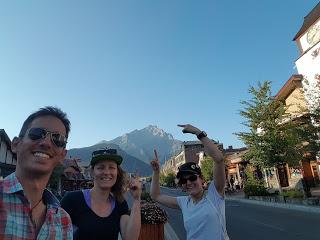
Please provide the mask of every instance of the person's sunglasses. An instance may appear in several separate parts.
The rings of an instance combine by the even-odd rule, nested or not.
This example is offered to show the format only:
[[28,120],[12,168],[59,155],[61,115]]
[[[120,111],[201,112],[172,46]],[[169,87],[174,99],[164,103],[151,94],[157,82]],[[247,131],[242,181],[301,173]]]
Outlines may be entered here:
[[50,138],[53,144],[58,147],[61,148],[62,148],[66,147],[67,141],[66,137],[56,132],[52,132],[42,128],[31,128],[26,131],[26,135],[32,140],[35,141],[41,139],[45,139],[48,134],[50,134]]
[[182,184],[186,184],[188,179],[190,182],[193,182],[197,180],[198,176],[195,174],[193,174],[186,177],[183,177],[179,178],[179,182],[177,183]]

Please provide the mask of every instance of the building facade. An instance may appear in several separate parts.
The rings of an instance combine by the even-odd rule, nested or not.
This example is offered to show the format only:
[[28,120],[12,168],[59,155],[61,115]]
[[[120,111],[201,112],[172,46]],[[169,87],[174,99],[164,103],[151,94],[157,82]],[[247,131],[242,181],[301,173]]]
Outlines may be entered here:
[[[167,173],[172,172],[177,173],[178,171],[179,166],[187,162],[194,162],[200,165],[201,167],[201,162],[204,158],[205,156],[204,147],[201,141],[184,141],[182,144],[181,148],[181,152],[177,155],[172,157],[163,164],[161,172],[166,175]],[[222,152],[223,150],[223,144],[221,144],[215,141],[218,145],[218,147]]]
[[[297,67],[298,72],[304,77],[302,82],[304,90],[304,94],[309,110],[312,111],[320,108],[320,1],[315,7],[305,18],[302,26],[294,38],[299,49],[300,53],[299,57],[295,63]],[[320,160],[319,153],[316,160],[318,164],[313,163],[310,170],[309,169],[310,174],[314,174],[314,172],[320,172]]]
[[174,172],[176,174],[178,171],[179,166],[180,166],[184,163],[185,163],[184,155],[184,151],[181,151],[179,154],[172,157],[165,162],[162,167],[162,173],[166,175],[171,172]]
[[[280,181],[281,187],[289,187],[302,188],[301,183],[301,177],[307,182],[309,186],[313,186],[319,182],[319,171],[318,164],[316,159],[309,159],[307,160],[301,160],[301,165],[293,168],[289,168],[288,165],[279,166],[277,170],[273,169],[268,169],[266,176],[271,187],[277,185],[277,176]],[[304,94],[303,83],[304,79],[303,75],[293,75],[285,84],[276,95],[276,98],[282,99],[288,107],[286,111],[290,118],[288,121],[298,121],[303,124],[305,118],[309,118],[308,114],[309,110],[307,101]]]
[[11,173],[15,171],[16,163],[16,158],[11,149],[11,141],[4,129],[0,129],[0,178],[4,178],[5,177]]
[[[183,148],[185,162],[194,162],[198,164],[200,164],[199,160],[202,157],[199,155],[204,153],[204,147],[201,141],[184,141],[182,145],[182,150]],[[223,150],[223,144],[213,140],[218,146],[218,147],[222,152]]]
[[[298,71],[298,75],[292,75],[276,95],[276,98],[284,100],[287,107],[287,112],[291,118],[286,121],[299,121],[299,123],[303,124],[305,118],[309,118],[308,113],[316,108],[320,108],[320,22],[320,3],[318,3],[305,18],[301,27],[293,39],[296,43],[298,47],[300,55],[295,62]],[[320,168],[318,159],[310,159],[306,160],[301,160],[300,166],[289,168],[287,164],[276,167],[278,168],[263,169],[265,179],[269,187],[279,188],[278,181],[279,180],[281,187],[298,188],[302,188],[301,180],[303,179],[309,186],[313,186],[319,182],[319,176]]]
[[233,148],[232,146],[228,146],[228,148],[224,150],[225,161],[226,165],[227,172],[226,179],[228,184],[230,185],[230,179],[232,179],[237,182],[238,182],[240,186],[243,186],[243,182],[245,181],[245,175],[244,171],[248,164],[248,161],[245,161],[242,157],[242,156],[247,150],[248,149],[244,147],[242,148]]
[[83,175],[83,170],[79,165],[80,159],[76,158],[66,158],[63,163],[63,168],[64,168],[62,177],[61,178],[61,190],[66,191],[71,191],[88,188],[89,184],[91,187],[91,178],[86,178],[84,174]]
[[309,109],[312,110],[315,108],[319,108],[320,104],[320,3],[318,3],[314,9],[305,17],[302,26],[298,32],[293,39],[296,43],[299,49],[300,54],[299,58],[295,62],[299,75],[300,74],[304,77],[302,82],[304,90],[304,93]]

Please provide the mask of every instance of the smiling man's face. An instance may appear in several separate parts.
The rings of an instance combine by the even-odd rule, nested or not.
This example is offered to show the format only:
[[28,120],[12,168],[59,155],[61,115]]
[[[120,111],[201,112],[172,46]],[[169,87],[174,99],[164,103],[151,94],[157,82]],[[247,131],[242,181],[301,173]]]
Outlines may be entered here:
[[[56,166],[64,160],[66,153],[66,149],[61,147],[57,147],[51,140],[50,133],[45,138],[36,140],[31,140],[27,134],[23,135],[25,136],[14,139],[12,145],[12,149],[17,155],[17,171],[24,172],[26,171],[28,174],[41,175],[47,175],[51,173],[55,166]],[[66,130],[64,125],[61,120],[53,116],[43,116],[37,118],[32,121],[28,129],[33,128],[42,128],[52,132],[61,134],[65,136],[66,134]]]

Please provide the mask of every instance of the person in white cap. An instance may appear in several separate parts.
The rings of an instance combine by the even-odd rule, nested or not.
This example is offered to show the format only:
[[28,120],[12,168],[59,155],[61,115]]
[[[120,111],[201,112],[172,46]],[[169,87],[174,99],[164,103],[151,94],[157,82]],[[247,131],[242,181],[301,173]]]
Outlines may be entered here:
[[210,184],[206,194],[203,185],[204,182],[200,168],[197,163],[192,162],[188,162],[180,166],[177,174],[178,184],[189,196],[184,196],[174,197],[162,194],[160,190],[159,177],[160,164],[155,150],[155,159],[151,161],[153,172],[151,188],[151,195],[154,200],[166,206],[173,208],[181,209],[183,216],[184,225],[187,235],[187,240],[201,239],[202,240],[225,240],[229,239],[226,231],[225,208],[224,192],[225,184],[225,167],[222,153],[214,142],[208,138],[205,132],[189,124],[178,126],[183,128],[182,132],[196,135],[203,145],[207,154],[212,157],[214,162],[213,173],[213,180]]

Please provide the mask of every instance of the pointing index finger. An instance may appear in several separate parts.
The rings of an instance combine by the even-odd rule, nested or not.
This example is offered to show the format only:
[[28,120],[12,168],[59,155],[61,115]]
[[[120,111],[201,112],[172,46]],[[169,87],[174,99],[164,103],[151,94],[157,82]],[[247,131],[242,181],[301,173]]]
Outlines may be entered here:
[[139,179],[140,176],[139,169],[136,169],[135,174],[135,179]]
[[156,149],[154,149],[154,155],[156,160],[158,161],[158,155]]

